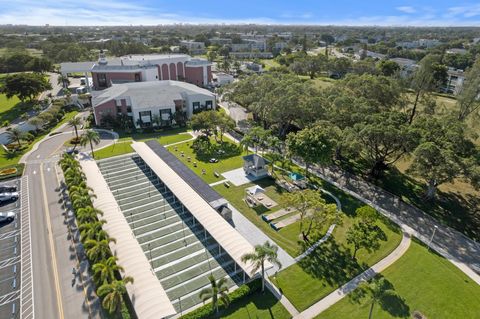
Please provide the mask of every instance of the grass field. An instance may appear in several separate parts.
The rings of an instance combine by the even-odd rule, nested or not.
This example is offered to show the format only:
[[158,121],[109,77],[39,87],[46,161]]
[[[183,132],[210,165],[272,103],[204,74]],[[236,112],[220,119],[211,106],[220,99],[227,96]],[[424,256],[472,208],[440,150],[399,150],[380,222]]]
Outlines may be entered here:
[[[212,183],[223,179],[223,176],[215,177],[214,172],[222,173],[228,171],[241,167],[242,167],[243,163],[242,155],[243,157],[247,153],[238,151],[238,155],[227,156],[215,155],[210,156],[219,159],[219,163],[209,163],[209,158],[197,156],[192,148],[192,142],[185,142],[187,143],[182,143],[175,146],[167,147],[171,152],[198,175],[207,183]],[[224,140],[225,147],[231,148],[235,148],[235,145],[231,142]],[[197,167],[194,167],[194,162],[197,162]],[[205,174],[202,174],[202,169],[205,169]],[[180,156],[183,151],[184,157]],[[190,156],[191,162],[187,161]],[[217,143],[212,140],[212,143]]]
[[[414,311],[419,311],[428,318],[443,319],[472,318],[480,318],[480,287],[447,260],[433,252],[427,251],[426,247],[414,241],[407,252],[394,264],[385,270],[382,274],[392,285],[399,298],[384,299],[380,304],[375,305],[372,318],[390,319],[395,318],[411,318]],[[353,303],[349,298],[345,298],[322,313],[315,319],[335,319],[368,318],[370,304],[363,303],[361,304]]]
[[265,71],[269,71],[272,67],[278,67],[281,65],[273,59],[260,59],[260,63],[266,66],[264,68]]
[[20,100],[15,96],[8,100],[5,94],[0,94],[0,123],[1,123],[6,120],[11,121],[19,117],[22,113],[26,111],[26,110],[20,102]]
[[323,244],[307,257],[295,264],[279,272],[274,282],[283,292],[288,299],[294,304],[297,309],[304,310],[314,303],[327,295],[331,292],[386,256],[397,247],[401,239],[399,232],[390,226],[388,222],[379,221],[378,224],[387,235],[388,240],[382,243],[378,250],[370,253],[364,250],[360,250],[357,254],[357,260],[353,260],[351,256],[352,247],[346,243],[345,236],[346,232],[355,219],[351,217],[347,217],[343,219],[343,224],[335,229],[333,236],[330,240]]
[[229,319],[245,319],[249,318],[262,319],[287,319],[291,317],[287,310],[283,306],[267,289],[265,293],[257,292],[233,304],[223,312],[220,318]]
[[[25,49],[30,55],[38,57],[41,57],[43,54],[42,50],[28,48],[26,49]],[[7,48],[0,48],[0,56],[3,56],[8,50]]]
[[125,154],[134,152],[134,151],[131,146],[132,142],[126,142],[116,143],[113,145],[111,145],[94,152],[95,156],[95,159],[99,160],[102,159],[111,157]]

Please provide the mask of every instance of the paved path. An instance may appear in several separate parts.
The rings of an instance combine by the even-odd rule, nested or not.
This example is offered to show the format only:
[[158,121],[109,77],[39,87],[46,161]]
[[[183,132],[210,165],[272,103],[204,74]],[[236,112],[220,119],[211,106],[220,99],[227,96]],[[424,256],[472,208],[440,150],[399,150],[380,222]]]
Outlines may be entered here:
[[404,232],[402,240],[398,247],[386,257],[368,269],[322,299],[299,314],[293,317],[295,319],[308,319],[313,318],[342,299],[356,288],[357,288],[360,283],[370,280],[395,262],[402,256],[403,256],[410,246],[411,240],[409,232]]
[[312,172],[319,177],[365,203],[372,206],[384,215],[402,227],[408,227],[412,229],[412,234],[451,262],[473,280],[480,285],[480,244],[470,239],[461,233],[447,226],[440,224],[436,219],[417,208],[404,202],[398,197],[380,188],[365,181],[358,177],[334,168],[327,168],[322,170],[317,168],[313,168]]

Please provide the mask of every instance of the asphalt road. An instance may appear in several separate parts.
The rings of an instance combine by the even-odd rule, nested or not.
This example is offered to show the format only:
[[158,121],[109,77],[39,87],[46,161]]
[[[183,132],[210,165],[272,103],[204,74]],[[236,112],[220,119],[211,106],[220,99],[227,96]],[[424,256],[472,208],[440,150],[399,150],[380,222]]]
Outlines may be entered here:
[[[73,136],[70,129],[63,128],[64,133],[56,135],[40,143],[38,148],[27,157],[24,175],[28,176],[29,190],[29,199],[31,211],[31,226],[33,265],[34,306],[36,318],[44,319],[65,318],[81,318],[98,317],[98,305],[91,305],[91,292],[87,285],[82,282],[78,269],[85,270],[84,263],[79,264],[76,252],[77,247],[72,242],[67,225],[69,216],[63,206],[60,184],[62,176],[56,164],[65,148],[64,143]],[[113,138],[107,133],[101,133],[102,141],[97,147],[102,147],[111,143]]]

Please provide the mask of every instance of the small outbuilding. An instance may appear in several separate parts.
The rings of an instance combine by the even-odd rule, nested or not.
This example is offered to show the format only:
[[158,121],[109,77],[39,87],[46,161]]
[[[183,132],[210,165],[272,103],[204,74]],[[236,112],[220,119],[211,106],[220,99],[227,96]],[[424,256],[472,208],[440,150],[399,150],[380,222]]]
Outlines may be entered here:
[[250,175],[257,178],[264,177],[268,175],[268,172],[267,165],[269,161],[260,156],[256,154],[251,154],[243,157],[244,164],[243,165],[244,170],[246,175]]

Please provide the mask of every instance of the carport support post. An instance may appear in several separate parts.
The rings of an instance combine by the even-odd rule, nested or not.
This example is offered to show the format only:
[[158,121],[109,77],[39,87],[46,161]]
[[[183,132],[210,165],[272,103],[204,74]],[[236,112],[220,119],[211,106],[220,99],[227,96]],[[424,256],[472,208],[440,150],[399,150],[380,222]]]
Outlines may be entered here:
[[245,283],[246,277],[245,279],[246,275],[245,271],[243,271],[243,272],[243,283]]

